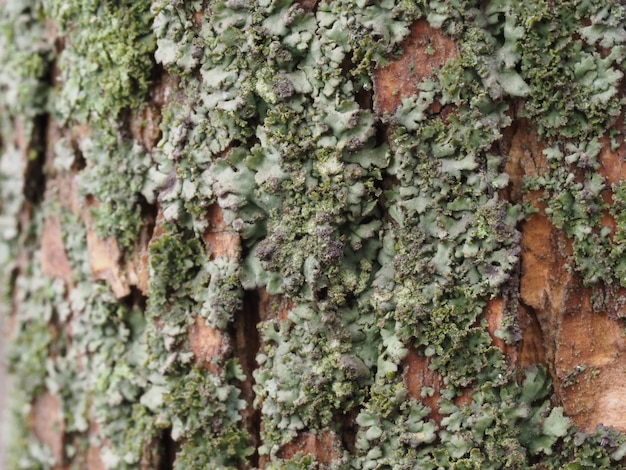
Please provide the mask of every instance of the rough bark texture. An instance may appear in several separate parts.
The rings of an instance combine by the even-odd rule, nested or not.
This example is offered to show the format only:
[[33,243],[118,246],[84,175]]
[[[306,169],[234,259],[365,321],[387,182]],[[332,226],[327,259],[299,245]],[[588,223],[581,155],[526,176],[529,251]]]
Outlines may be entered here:
[[377,2],[103,1],[22,0],[0,2],[0,246],[2,310],[13,386],[10,468],[90,469],[321,468],[622,468],[626,451],[626,375],[624,327],[626,291],[626,148],[623,118],[626,8],[618,1],[574,2]]

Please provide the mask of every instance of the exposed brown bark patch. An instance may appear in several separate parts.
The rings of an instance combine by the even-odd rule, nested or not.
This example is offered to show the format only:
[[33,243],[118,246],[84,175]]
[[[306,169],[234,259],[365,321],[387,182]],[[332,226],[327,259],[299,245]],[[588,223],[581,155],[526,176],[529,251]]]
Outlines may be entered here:
[[520,302],[518,306],[518,318],[519,326],[523,334],[522,339],[518,347],[518,366],[522,370],[529,365],[546,364],[545,347],[546,341],[540,324],[533,309]]
[[484,315],[487,321],[488,334],[490,334],[493,344],[499,348],[503,353],[509,357],[514,353],[513,348],[511,348],[496,334],[502,327],[505,318],[507,306],[505,298],[496,298],[488,301],[484,311]]
[[[440,424],[442,417],[438,412],[441,395],[442,379],[439,373],[429,369],[429,360],[420,354],[412,348],[409,348],[409,352],[404,361],[404,368],[403,377],[404,383],[408,390],[410,396],[419,401],[431,409],[430,418],[434,420],[437,424]],[[426,387],[432,388],[433,391],[432,395],[422,395],[422,390]]]
[[240,245],[240,240],[238,235],[224,222],[222,209],[215,203],[208,209],[208,216],[210,223],[209,228],[204,235],[204,240],[212,258],[222,257],[233,258],[239,257]]
[[95,445],[94,441],[100,441],[99,436],[101,431],[99,425],[93,421],[91,421],[89,429],[89,436],[90,444],[87,453],[87,465],[89,470],[105,470],[106,468],[102,460],[101,455],[101,445]]
[[259,291],[259,313],[261,321],[270,318],[275,318],[281,321],[289,321],[288,316],[291,311],[294,307],[294,304],[292,300],[283,296],[270,296],[264,288],[260,288]]
[[23,121],[17,117],[14,121],[15,129],[15,143],[22,157],[25,161],[25,164],[27,164],[30,143],[29,136],[25,134]]
[[517,126],[510,137],[511,141],[508,150],[509,159],[507,161],[504,169],[510,178],[509,189],[510,193],[508,199],[515,203],[521,201],[522,195],[523,177],[536,176],[543,173],[547,170],[547,162],[543,152],[544,147],[538,138],[537,132],[527,120],[522,119],[516,122]]
[[555,332],[557,336],[556,362],[555,366],[557,378],[556,389],[566,411],[584,430],[591,431],[599,424],[614,426],[622,431],[626,431],[626,370],[623,355],[626,349],[626,342],[622,336],[623,326],[602,312],[594,313],[591,303],[589,290],[585,290],[579,295],[573,295],[568,300],[567,307],[577,309],[573,312],[567,312],[562,316],[559,330]]
[[191,350],[194,354],[196,363],[200,364],[212,373],[218,373],[221,366],[222,358],[229,352],[228,341],[221,331],[206,324],[206,320],[200,317],[196,317],[194,324],[188,328],[188,336],[190,343]]
[[148,296],[149,282],[149,244],[151,237],[150,233],[154,225],[154,220],[150,217],[145,216],[144,219],[144,224],[141,230],[139,238],[131,255],[127,257],[124,268],[130,285],[137,287],[144,296]]
[[90,267],[93,279],[98,280],[102,280],[108,282],[114,294],[117,298],[121,298],[131,294],[130,285],[121,269],[121,253],[114,238],[100,239],[94,229],[88,229],[87,234],[87,241]]
[[315,456],[317,462],[323,465],[329,465],[333,460],[341,457],[342,453],[342,445],[339,437],[334,431],[321,431],[316,434],[310,433],[304,433],[300,435],[292,442],[284,446],[280,453],[280,457],[286,459],[290,459],[299,454]]
[[[522,197],[539,210],[522,224],[522,274],[520,282],[520,324],[524,333],[520,348],[520,366],[546,361],[554,380],[556,395],[568,415],[584,430],[591,431],[600,423],[626,431],[626,390],[623,386],[626,376],[622,355],[626,347],[626,343],[622,337],[623,326],[615,320],[616,302],[623,301],[624,295],[619,289],[605,301],[603,311],[594,306],[592,289],[584,287],[580,278],[568,268],[572,251],[571,242],[563,232],[558,230],[544,213],[545,205],[541,202],[542,192],[531,192]],[[529,125],[519,127],[512,140],[507,170],[512,177],[512,194],[516,200],[521,196],[521,176],[541,175],[546,169],[547,163],[535,133]],[[601,154],[602,171],[609,182],[620,182],[626,174],[626,168],[615,154],[605,150]]]
[[152,104],[148,104],[143,108],[135,118],[131,120],[130,125],[131,133],[135,140],[141,143],[146,150],[151,150],[155,147],[161,136],[160,124],[161,120],[161,116],[159,108]]
[[174,95],[178,94],[181,98],[183,96],[183,92],[179,86],[180,81],[180,77],[168,73],[159,66],[155,66],[155,77],[153,81],[154,84],[149,91],[150,97],[150,102],[160,108],[169,102],[174,100]]
[[470,405],[473,401],[472,395],[475,391],[476,390],[472,388],[468,388],[463,391],[460,396],[459,396],[454,400],[455,404],[459,407],[464,407],[462,406]]
[[83,198],[79,195],[79,191],[77,179],[77,173],[73,172],[57,173],[54,178],[48,180],[48,184],[46,191],[53,194],[47,194],[46,198],[57,200],[62,208],[71,212],[74,214],[79,216],[84,205]]
[[150,228],[153,223],[151,218],[147,217],[131,255],[124,257],[114,237],[103,239],[97,235],[88,209],[98,202],[90,201],[81,212],[82,217],[87,229],[87,242],[91,274],[94,280],[102,280],[108,282],[115,296],[121,298],[128,296],[131,292],[131,286],[137,286],[143,295],[147,295],[149,279],[149,259],[148,255],[149,235]]
[[63,242],[60,222],[57,217],[48,217],[44,224],[41,245],[41,261],[43,273],[47,276],[64,280],[67,285],[71,284],[72,271]]
[[458,52],[456,44],[439,30],[431,27],[426,20],[418,20],[411,28],[410,33],[401,44],[402,52],[401,56],[386,66],[378,69],[374,73],[375,109],[379,114],[388,113],[393,114],[400,104],[403,97],[409,97],[417,93],[419,83],[432,74],[434,70],[441,67],[449,60],[458,56]]
[[31,413],[31,427],[36,438],[43,443],[49,448],[56,464],[52,469],[59,470],[64,469],[64,436],[65,426],[62,415],[61,404],[58,398],[50,392],[46,391],[36,399],[33,405]]
[[319,2],[319,0],[297,0],[297,3],[307,12],[314,12],[317,10],[317,6]]

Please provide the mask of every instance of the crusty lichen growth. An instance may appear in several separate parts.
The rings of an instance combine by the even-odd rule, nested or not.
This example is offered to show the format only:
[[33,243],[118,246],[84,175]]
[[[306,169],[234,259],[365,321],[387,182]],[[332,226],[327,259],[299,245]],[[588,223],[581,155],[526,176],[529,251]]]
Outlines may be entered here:
[[[50,46],[46,41],[45,28],[40,20],[41,4],[39,0],[12,1],[0,4],[0,127],[0,265],[0,324],[5,329],[14,303],[22,305],[23,309],[15,322],[16,340],[6,352],[11,362],[10,369],[15,377],[13,399],[11,422],[14,430],[10,443],[16,450],[5,463],[12,468],[39,468],[52,462],[50,450],[45,446],[32,440],[28,417],[31,400],[45,389],[46,361],[55,342],[54,333],[49,324],[54,313],[53,302],[64,291],[58,282],[44,278],[39,267],[39,254],[37,248],[37,237],[43,221],[37,214],[25,214],[24,209],[32,206],[39,194],[38,181],[39,165],[43,144],[37,122],[45,112],[49,88],[46,80],[52,55]],[[20,256],[23,262],[32,262],[32,268],[18,277]]]
[[130,119],[145,103],[154,62],[153,55],[155,44],[151,29],[152,18],[149,0],[113,2],[92,1],[70,3],[54,0],[45,0],[43,10],[49,24],[63,40],[63,48],[57,56],[57,66],[59,70],[58,84],[54,89],[50,107],[51,114],[61,123],[70,128],[81,125],[90,129],[90,135],[68,149],[68,164],[78,159],[72,154],[73,146],[88,167],[81,176],[80,184],[83,195],[94,197],[98,202],[92,209],[96,229],[101,237],[114,236],[122,249],[130,250],[137,239],[141,228],[141,204],[146,201],[154,202],[153,188],[155,184],[146,178],[150,162],[149,157],[139,143],[131,140],[128,128]]
[[58,34],[66,39],[64,47],[58,58],[61,86],[56,92],[53,111],[63,121],[73,119],[82,122],[116,117],[124,108],[136,108],[144,103],[153,61],[154,40],[150,29],[151,21],[150,4],[149,0],[110,2],[95,0],[68,3],[57,0],[43,0],[45,14],[58,30]]
[[[83,192],[96,198],[95,221],[100,233],[131,249],[139,232],[140,204],[158,202],[161,215],[149,251],[150,283],[146,308],[117,302],[103,284],[89,282],[84,233],[76,216],[62,211],[66,248],[74,268],[72,286],[51,282],[28,284],[41,273],[20,273],[14,286],[24,286],[14,369],[20,374],[34,373],[24,384],[27,402],[46,388],[61,397],[67,432],[85,437],[91,418],[102,428],[104,464],[110,468],[137,468],[149,443],[167,431],[179,446],[174,468],[235,468],[244,466],[253,450],[241,420],[245,402],[238,387],[245,378],[226,340],[208,371],[193,362],[187,329],[201,317],[225,339],[241,311],[244,290],[263,289],[290,299],[290,311],[270,314],[259,327],[262,345],[255,374],[256,405],[263,415],[259,452],[271,468],[319,468],[324,466],[305,454],[286,459],[282,451],[302,434],[332,429],[341,435],[344,416],[356,415],[356,442],[339,450],[330,468],[564,468],[605,468],[621,460],[626,452],[623,436],[600,427],[592,437],[577,431],[560,408],[549,403],[550,384],[542,367],[512,372],[501,350],[493,344],[482,314],[488,300],[499,295],[515,273],[520,256],[518,226],[525,212],[499,195],[509,182],[503,169],[507,156],[497,144],[514,119],[531,118],[545,141],[549,170],[526,185],[546,192],[551,220],[573,240],[574,266],[589,283],[623,277],[626,189],[615,184],[611,209],[604,200],[605,181],[597,172],[601,137],[621,112],[625,7],[616,2],[412,1],[349,2],[227,1],[84,2],[69,5],[49,0],[44,10],[66,40],[58,62],[61,74],[49,106],[61,125],[88,124],[91,134],[55,146],[56,170],[69,171],[79,152],[88,165],[80,176]],[[404,97],[394,114],[379,115],[370,107],[373,70],[400,52],[398,45],[419,17],[448,34],[458,45],[459,55],[418,85],[416,96]],[[126,114],[135,111],[146,98],[153,59],[177,76],[180,91],[163,110],[162,141],[150,155],[126,134]],[[27,26],[6,30],[35,45],[2,53],[7,64],[25,52],[33,66],[19,69],[42,98],[49,50],[43,46],[38,2],[30,2]],[[444,380],[437,411],[409,394],[401,377],[408,350],[416,350]],[[233,257],[214,257],[204,240],[211,206],[219,204],[229,230],[241,237],[242,247]],[[15,238],[23,181],[2,187],[3,212]],[[2,182],[11,178],[10,163],[19,159],[11,119],[3,119]],[[24,107],[3,103],[10,115],[29,120],[43,111],[41,100]],[[60,351],[51,332],[65,329],[81,336]],[[49,454],[32,445],[27,464],[52,465]],[[24,309],[31,299],[58,316],[28,317]],[[618,225],[612,237],[599,224],[608,209]],[[33,239],[40,235],[41,213],[33,224]],[[9,20],[15,12],[4,3],[1,9]],[[54,351],[49,369],[39,363]],[[23,240],[33,261],[37,251]],[[514,331],[499,331],[501,337],[514,338]],[[71,448],[80,455],[79,438]]]
[[[215,2],[203,11],[202,28],[193,29],[200,9],[182,15],[169,3],[156,3],[157,59],[179,74],[190,98],[171,107],[159,158],[162,173],[177,176],[163,200],[167,219],[201,232],[207,200],[218,202],[232,228],[240,233],[250,253],[243,259],[241,277],[243,288],[265,287],[269,293],[287,295],[296,302],[287,319],[269,318],[261,329],[265,347],[259,356],[256,390],[264,418],[262,453],[280,463],[280,449],[302,431],[333,426],[333,418],[361,405],[370,415],[391,417],[386,425],[371,427],[363,416],[353,465],[361,468],[407,463],[414,447],[425,465],[466,462],[485,466],[526,465],[565,442],[570,424],[558,408],[549,409],[544,400],[547,382],[541,378],[542,394],[522,404],[503,405],[501,394],[518,388],[499,349],[494,347],[480,318],[487,299],[498,294],[518,263],[519,239],[516,227],[524,211],[499,198],[497,191],[508,184],[502,169],[507,155],[496,154],[494,145],[511,121],[511,99],[524,99],[519,116],[535,118],[546,138],[560,133],[585,140],[589,135],[585,128],[605,129],[621,108],[612,98],[619,73],[611,70],[611,62],[592,49],[571,46],[572,66],[585,58],[598,72],[595,88],[569,79],[564,85],[579,110],[573,114],[555,90],[559,85],[533,73],[567,76],[557,58],[540,66],[541,52],[574,36],[568,27],[598,13],[599,6],[562,8],[560,18],[528,4],[492,3],[482,12],[477,3],[437,4],[320,2],[314,12],[290,2]],[[421,15],[459,41],[461,56],[420,86],[419,96],[406,98],[396,114],[382,119],[390,127],[389,146],[375,139],[381,119],[356,98],[371,89],[371,71],[406,33],[409,21]],[[438,428],[403,390],[398,371],[409,345],[420,348],[444,378],[449,401],[467,387],[476,387],[473,409],[441,406],[440,414],[477,413],[488,408],[508,431],[495,433],[489,449],[481,449],[482,434],[456,433],[457,422],[449,418]],[[457,110],[446,119],[434,116],[428,107],[436,100]],[[423,440],[392,438],[402,421]],[[397,183],[382,196],[382,179],[391,175]],[[521,421],[530,429],[546,424],[535,434],[520,435]],[[545,41],[541,31],[567,17]],[[510,455],[499,450],[515,442],[519,449]],[[529,372],[529,385],[539,372]],[[449,449],[440,443],[450,438]]]

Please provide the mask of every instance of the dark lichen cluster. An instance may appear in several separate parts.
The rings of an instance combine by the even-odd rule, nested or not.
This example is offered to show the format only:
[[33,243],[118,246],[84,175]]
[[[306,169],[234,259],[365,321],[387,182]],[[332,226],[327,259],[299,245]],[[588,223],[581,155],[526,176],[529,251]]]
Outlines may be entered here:
[[[287,312],[270,312],[259,326],[261,345],[254,374],[255,403],[262,420],[258,452],[270,468],[322,468],[311,456],[284,457],[283,449],[305,433],[345,433],[343,416],[355,416],[355,441],[335,455],[330,468],[609,468],[626,454],[623,436],[601,426],[593,436],[580,432],[550,399],[550,383],[542,367],[514,371],[488,332],[483,313],[488,301],[502,294],[518,269],[523,208],[504,199],[506,152],[498,143],[514,119],[531,119],[544,142],[548,171],[527,182],[527,189],[544,191],[551,221],[574,242],[573,266],[589,282],[626,282],[624,255],[626,189],[620,184],[612,186],[612,206],[605,202],[606,182],[598,172],[603,135],[623,111],[619,88],[623,73],[624,7],[617,2],[532,2],[310,1],[270,0],[68,2],[50,1],[5,2],[0,8],[0,59],[7,69],[0,74],[1,199],[2,263],[15,268],[15,279],[1,278],[19,308],[12,362],[24,405],[17,414],[24,427],[16,445],[16,468],[49,468],[55,464],[51,451],[27,436],[28,405],[47,390],[60,399],[66,435],[65,455],[79,464],[90,446],[99,447],[106,468],[136,468],[161,457],[153,444],[169,434],[177,446],[174,468],[239,468],[253,453],[251,437],[243,426],[245,402],[240,385],[247,379],[228,342],[242,309],[245,291],[261,289],[290,301]],[[35,201],[26,181],[32,175],[16,140],[18,119],[23,121],[29,156],[37,160],[44,150],[35,133],[37,120],[46,114],[64,137],[54,144],[52,176],[78,172],[82,201],[90,200],[94,225],[101,237],[112,237],[129,257],[136,244],[148,205],[158,206],[157,228],[148,251],[150,276],[146,302],[116,299],[104,282],[91,281],[85,230],[79,217],[49,194],[25,226],[18,216]],[[382,115],[372,107],[373,72],[397,55],[412,23],[421,17],[453,38],[460,54],[419,84],[415,96],[403,96],[396,111]],[[155,61],[174,79],[162,117],[162,137],[156,149],[144,148],[127,128],[147,99]],[[46,278],[41,271],[37,246],[48,217],[62,220],[64,246],[73,269],[71,284]],[[435,411],[423,404],[436,390],[424,386],[419,397],[411,396],[403,380],[408,353],[420,356],[442,380],[441,398]],[[209,365],[197,363],[190,348],[189,329],[200,320],[225,340]],[[213,251],[207,238],[215,205],[222,211],[228,234],[242,244],[229,255]],[[515,341],[514,311],[495,335]],[[607,210],[617,222],[613,235],[600,225]],[[90,422],[100,427],[100,442],[90,433]],[[18,250],[31,268],[18,267]]]

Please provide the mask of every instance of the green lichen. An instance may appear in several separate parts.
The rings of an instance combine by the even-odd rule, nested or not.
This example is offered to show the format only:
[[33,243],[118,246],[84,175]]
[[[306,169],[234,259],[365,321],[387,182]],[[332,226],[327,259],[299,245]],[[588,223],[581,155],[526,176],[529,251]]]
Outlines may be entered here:
[[[58,344],[49,322],[54,314],[54,300],[64,292],[59,283],[43,278],[39,265],[40,257],[35,244],[43,222],[36,212],[24,218],[24,210],[37,200],[41,190],[38,177],[43,140],[38,124],[47,108],[49,65],[53,55],[45,34],[45,28],[40,20],[41,2],[29,0],[5,3],[0,6],[0,122],[0,264],[0,323],[6,329],[13,305],[20,304],[25,308],[25,313],[15,318],[12,323],[16,337],[14,342],[3,349],[14,377],[11,399],[10,422],[13,433],[7,439],[14,450],[4,463],[13,468],[47,468],[53,460],[50,448],[32,439],[29,424],[32,398],[45,390],[46,359]],[[19,257],[25,262],[34,263],[20,275]]]
[[218,329],[225,329],[234,319],[235,313],[241,311],[243,306],[243,291],[240,279],[240,268],[236,260],[225,257],[220,257],[206,264],[206,269],[209,279],[207,288],[198,291],[194,296],[195,300],[199,302],[203,301],[202,308],[200,315],[207,319],[207,324]]
[[[538,10],[533,16],[533,30],[529,30],[526,36],[536,49],[524,47],[521,56],[523,72],[537,83],[532,92],[533,102],[525,102],[522,115],[532,119],[550,144],[544,151],[550,166],[548,171],[528,183],[528,189],[542,189],[545,193],[546,211],[555,225],[570,237],[574,250],[573,269],[580,273],[586,285],[618,282],[623,285],[623,270],[624,260],[620,241],[610,238],[610,229],[601,223],[602,216],[609,208],[604,199],[608,189],[602,176],[598,172],[598,154],[604,145],[599,140],[615,122],[624,104],[617,91],[623,75],[624,38],[615,25],[620,23],[626,11],[623,6],[604,2],[593,2],[588,4],[565,6],[554,11]],[[607,39],[599,43],[599,31],[607,31]],[[592,25],[584,25],[583,18],[588,18]],[[540,39],[546,37],[545,30],[552,31],[548,39]],[[555,54],[545,54],[546,47]],[[600,46],[610,48],[604,53]]]
[[53,56],[50,44],[46,41],[45,28],[40,20],[41,2],[37,0],[24,0],[0,6],[0,61],[3,65],[0,72],[0,260],[4,268],[0,278],[0,296],[9,295],[11,279],[4,277],[12,272],[20,231],[25,231],[25,227],[20,227],[18,216],[26,201],[33,198],[39,190],[37,179],[32,177],[42,150],[41,130],[37,128],[37,121],[45,113],[49,90],[48,78],[50,62]]
[[28,142],[34,136],[35,118],[45,112],[49,91],[49,65],[53,57],[51,45],[47,42],[45,26],[40,19],[43,3],[39,0],[20,0],[2,5],[0,12],[0,60],[3,65],[0,75],[0,105],[3,109],[3,114],[1,131],[6,146],[15,133],[13,118],[19,117],[24,127],[23,132]]
[[91,135],[74,145],[66,142],[65,147],[57,147],[57,162],[62,161],[63,155],[70,154],[68,164],[79,160],[74,153],[83,158],[88,168],[81,176],[80,184],[83,195],[95,197],[98,205],[92,211],[97,231],[101,237],[114,236],[121,248],[128,251],[137,239],[142,223],[141,219],[142,203],[154,201],[153,182],[148,183],[146,175],[151,162],[141,145],[130,138],[127,128],[131,119],[137,119],[133,114],[141,108],[147,97],[153,63],[154,40],[151,30],[150,1],[130,2],[105,2],[95,1],[71,4],[51,0],[44,2],[44,12],[49,22],[57,28],[57,33],[66,40],[56,62],[60,72],[50,106],[52,114],[65,125],[86,124],[92,129]]
[[[10,444],[12,451],[7,463],[13,468],[49,468],[54,462],[50,448],[39,442],[33,442],[28,425],[34,399],[46,390],[48,356],[61,345],[54,328],[50,323],[56,314],[55,303],[64,295],[64,289],[61,283],[44,278],[37,264],[39,258],[37,253],[30,252],[35,268],[32,272],[18,278],[14,290],[18,292],[16,300],[24,307],[26,313],[19,316],[15,325],[17,338],[10,346],[6,352],[9,363],[9,371],[14,377],[11,399],[11,421],[13,428]],[[37,222],[30,228],[37,233]]]
[[[511,122],[511,100],[526,98],[519,114],[536,120],[541,134],[583,138],[611,123],[621,106],[611,99],[621,72],[613,67],[619,52],[607,60],[590,47],[570,40],[572,21],[597,10],[562,8],[558,17],[526,4],[494,3],[482,15],[477,4],[440,5],[319,3],[315,12],[283,2],[252,4],[219,2],[206,9],[202,29],[194,26],[197,5],[175,12],[172,4],[156,4],[157,59],[180,75],[189,98],[170,106],[159,156],[160,172],[177,178],[163,199],[167,219],[202,233],[206,204],[217,202],[249,251],[242,263],[242,285],[246,288],[264,287],[272,294],[283,294],[297,301],[288,322],[268,318],[261,331],[264,345],[255,374],[257,398],[264,417],[262,452],[279,462],[279,450],[302,430],[332,428],[334,417],[363,405],[375,416],[390,415],[389,423],[369,432],[372,442],[406,419],[408,432],[434,434],[447,443],[442,449],[392,439],[393,466],[417,457],[438,465],[518,465],[531,463],[537,454],[554,446],[571,424],[545,401],[495,410],[497,416],[509,416],[503,431],[493,435],[484,456],[479,449],[482,437],[435,429],[420,419],[428,415],[418,405],[401,407],[375,398],[400,389],[400,367],[410,345],[421,350],[443,377],[450,398],[470,387],[478,387],[473,413],[486,413],[486,403],[520,388],[480,320],[485,305],[511,278],[519,260],[519,236],[516,227],[524,215],[520,208],[500,199],[498,192],[508,181],[502,170],[506,158],[494,145]],[[406,33],[408,24],[401,19],[403,13],[414,19],[422,15],[460,40],[460,56],[420,86],[418,96],[405,98],[398,112],[383,123],[391,127],[388,145],[375,140],[379,118],[356,98],[371,89],[371,71]],[[596,82],[567,82],[574,105],[563,102],[545,75],[567,76],[566,66],[580,74],[585,59]],[[363,439],[355,468],[374,468],[379,447]],[[558,44],[573,57],[565,66],[556,60],[540,66],[539,53]],[[445,120],[433,115],[428,106],[435,101],[455,106],[455,112]],[[520,434],[518,419],[528,419],[528,428],[547,422],[537,433]],[[539,33],[554,22],[557,28],[545,41]],[[556,122],[552,117],[570,112],[571,106],[577,107],[571,118]],[[395,184],[386,192],[381,191],[382,182],[392,176]],[[438,412],[453,417],[453,405]],[[358,371],[374,370],[377,378]],[[511,454],[502,450],[518,446]]]
[[[224,345],[226,352],[211,359],[220,372],[209,372],[191,364],[192,354],[180,346],[185,344],[187,329],[197,316],[207,318],[207,322],[215,327],[226,328],[233,319],[234,314],[241,306],[240,286],[233,277],[233,272],[228,276],[228,261],[224,272],[220,258],[210,261],[203,245],[188,231],[180,231],[173,225],[168,225],[163,233],[150,246],[151,277],[147,311],[149,321],[148,338],[150,356],[146,365],[154,377],[145,398],[155,416],[154,425],[160,428],[171,428],[171,437],[181,445],[173,468],[235,468],[252,453],[247,432],[241,425],[241,411],[247,406],[236,383],[246,379],[236,360],[227,358],[228,346]],[[218,294],[215,288],[224,288]]]
[[[66,313],[60,316],[60,328],[69,328],[72,333],[72,341],[57,355],[47,371],[47,389],[60,399],[66,431],[75,435],[74,452],[84,452],[88,446],[102,446],[101,455],[106,468],[132,468],[142,457],[146,444],[160,433],[146,417],[146,410],[139,403],[145,392],[148,372],[144,369],[147,352],[145,320],[137,307],[119,304],[106,284],[91,282],[86,240],[86,232],[80,221],[71,213],[61,212],[60,216],[64,230],[64,242],[73,271],[74,284],[68,298],[57,301],[57,308]],[[80,441],[79,436],[87,436],[91,421],[99,426],[101,435]],[[134,426],[124,424],[132,421]]]
[[82,122],[103,120],[110,116],[116,117],[125,108],[136,108],[143,104],[148,90],[154,44],[151,29],[150,1],[105,2],[97,0],[68,4],[62,1],[44,0],[44,10],[46,17],[53,21],[60,36],[67,37],[57,65],[61,71],[60,86],[54,99],[53,112],[63,121],[70,119]]
[[92,131],[92,135],[82,140],[79,145],[79,150],[88,167],[81,172],[79,183],[84,198],[90,196],[96,199],[95,207],[91,211],[95,224],[95,229],[101,238],[114,237],[122,249],[131,250],[138,238],[143,225],[142,208],[148,201],[154,202],[154,196],[149,186],[147,175],[151,160],[143,148],[137,143],[122,137],[119,130],[113,126]]
[[248,435],[241,425],[241,411],[247,405],[239,396],[240,391],[237,387],[227,384],[229,380],[236,379],[241,380],[245,378],[236,363],[228,363],[224,375],[208,374],[204,370],[192,369],[181,379],[173,381],[164,398],[164,410],[158,419],[161,425],[166,423],[172,426],[172,437],[177,441],[182,440],[181,448],[177,453],[174,469],[196,468],[236,468],[239,463],[254,451],[248,445]]
[[[377,351],[372,342],[376,339],[373,315],[354,309],[350,311],[339,311],[329,308],[324,311],[317,311],[305,303],[295,307],[288,316],[293,323],[269,321],[265,323],[262,332],[266,342],[265,348],[257,358],[260,367],[255,373],[257,399],[264,416],[263,445],[259,452],[276,455],[282,445],[295,438],[300,430],[323,429],[332,426],[335,416],[350,411],[363,401],[368,386],[372,381],[371,369],[375,367]],[[307,371],[300,374],[293,374],[294,370]]]
[[[236,468],[246,464],[254,441],[243,427],[242,369],[232,354],[230,336],[242,310],[245,290],[263,289],[293,302],[285,318],[271,311],[259,326],[261,345],[254,374],[255,404],[262,416],[259,452],[272,468],[325,468],[308,455],[285,459],[282,450],[305,432],[345,432],[344,416],[356,416],[356,443],[345,447],[326,468],[609,468],[625,457],[624,437],[600,426],[592,436],[580,432],[550,399],[550,383],[542,367],[514,372],[489,335],[483,313],[488,300],[502,295],[518,274],[522,209],[500,197],[509,180],[503,169],[508,157],[499,142],[515,118],[532,120],[545,143],[549,169],[525,185],[544,192],[550,218],[573,242],[572,266],[590,284],[624,278],[623,248],[625,191],[622,183],[612,186],[613,205],[606,203],[607,184],[597,172],[603,134],[622,111],[619,84],[623,74],[624,7],[616,2],[523,2],[321,1],[315,7],[286,0],[187,2],[159,0],[151,2],[44,3],[45,16],[54,21],[66,43],[57,61],[61,73],[49,105],[53,118],[68,129],[77,123],[91,126],[90,136],[61,140],[54,148],[54,171],[76,171],[85,159],[80,178],[83,195],[96,199],[93,215],[100,236],[113,236],[127,251],[135,244],[146,204],[157,203],[162,215],[149,249],[150,283],[145,310],[139,301],[119,302],[104,284],[91,281],[83,228],[77,218],[61,211],[65,246],[74,271],[71,286],[44,279],[39,271],[17,274],[21,298],[14,370],[23,377],[27,404],[46,389],[60,398],[69,441],[66,452],[78,462],[88,447],[90,421],[101,427],[104,463],[109,468],[137,468],[154,441],[168,433],[178,446],[174,468]],[[6,241],[17,242],[17,216],[24,202],[24,173],[11,169],[23,157],[12,143],[14,115],[31,119],[43,113],[50,49],[44,42],[39,2],[25,2],[22,9],[3,6],[3,45],[16,33],[21,39],[0,56],[17,70],[0,76],[2,89],[34,98],[1,102],[11,118],[2,118],[2,219]],[[459,45],[459,55],[421,83],[396,111],[380,117],[371,107],[374,69],[393,57],[417,17],[448,33]],[[176,77],[177,89],[162,112],[162,140],[149,154],[124,129],[146,98],[153,59]],[[442,379],[441,398],[432,411],[409,393],[403,379],[408,351],[420,355]],[[189,326],[205,319],[225,340],[206,368],[195,362],[189,343]],[[219,205],[230,234],[240,236],[241,250],[229,256],[211,252],[206,241],[211,207]],[[50,452],[22,437],[22,467],[53,466]],[[30,240],[20,240],[35,263],[42,214]],[[515,319],[512,311],[500,336],[515,341]],[[600,222],[608,210],[618,226],[612,234]],[[29,302],[36,303],[37,319],[27,314]],[[3,258],[14,263],[15,243]],[[429,418],[433,410],[442,417],[440,424]],[[457,398],[470,395],[472,400],[462,406]],[[439,116],[434,102],[448,108]],[[26,88],[14,87],[17,75]]]

